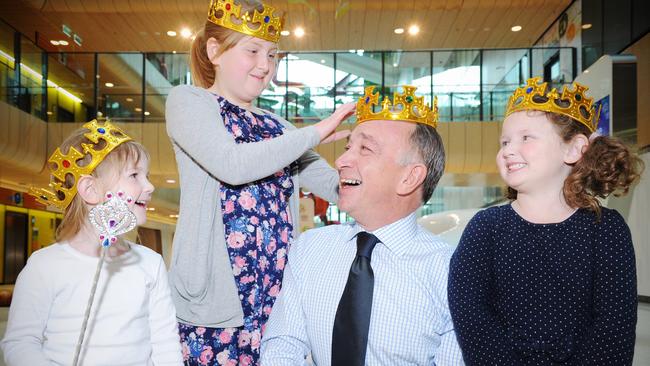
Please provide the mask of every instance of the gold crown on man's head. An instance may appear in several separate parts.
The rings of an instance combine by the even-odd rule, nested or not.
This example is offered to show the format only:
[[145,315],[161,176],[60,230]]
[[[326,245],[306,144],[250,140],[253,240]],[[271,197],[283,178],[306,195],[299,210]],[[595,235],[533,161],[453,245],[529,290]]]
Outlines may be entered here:
[[[434,98],[433,109],[424,103],[424,97],[419,97],[414,94],[417,87],[406,85],[402,87],[403,93],[394,92],[393,103],[387,98],[383,99],[381,112],[373,113],[373,106],[379,105],[379,93],[373,93],[374,86],[369,86],[365,88],[365,95],[358,100],[356,110],[357,124],[369,120],[387,120],[402,121],[425,124],[435,128],[437,127],[438,119],[437,97]],[[396,109],[398,105],[401,105],[401,109]]]
[[[235,4],[234,0],[212,0],[210,6],[208,16],[208,20],[217,25],[225,27],[238,32],[273,42],[278,43],[282,26],[282,22],[280,18],[273,15],[274,11],[273,7],[262,4],[264,12],[260,13],[256,8],[254,11],[241,14],[241,4]],[[256,24],[260,25],[253,28],[249,27],[249,23]],[[237,21],[233,23],[233,16]]]
[[[574,83],[574,89],[570,90],[564,85],[561,96],[554,87],[550,92],[546,93],[547,83],[545,82],[538,84],[541,80],[539,76],[527,80],[526,85],[517,89],[509,99],[505,115],[506,117],[515,112],[525,110],[536,110],[555,113],[567,116],[583,124],[592,132],[596,131],[600,109],[596,110],[593,103],[593,98],[586,97],[584,93],[588,88],[578,83]],[[535,96],[544,97],[545,101],[540,103],[533,101]]]
[[[49,185],[51,189],[36,188],[32,187],[29,193],[35,197],[37,201],[45,205],[52,205],[64,211],[76,195],[78,179],[83,175],[90,175],[111,151],[121,144],[132,139],[119,128],[107,121],[101,125],[96,119],[84,124],[83,128],[90,130],[83,135],[94,144],[81,143],[83,153],[71,146],[67,154],[63,154],[59,147],[47,161],[51,164],[55,164],[56,168],[51,168],[54,179]],[[74,177],[74,184],[69,189],[64,186],[68,173]],[[91,155],[91,162],[83,167],[76,164],[82,159],[87,155]],[[96,149],[101,139],[105,143],[100,150]]]

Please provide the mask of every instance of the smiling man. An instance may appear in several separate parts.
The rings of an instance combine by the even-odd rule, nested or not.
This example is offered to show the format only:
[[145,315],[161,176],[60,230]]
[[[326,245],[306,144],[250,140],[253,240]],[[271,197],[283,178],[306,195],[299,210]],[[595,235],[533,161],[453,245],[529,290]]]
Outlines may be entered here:
[[432,110],[415,94],[415,87],[405,86],[403,94],[395,93],[393,103],[385,99],[380,112],[372,112],[379,99],[370,86],[357,104],[357,125],[350,137],[345,153],[337,159],[336,164],[340,177],[338,207],[354,218],[356,222],[324,227],[306,232],[291,246],[282,291],[274,307],[262,339],[262,366],[303,365],[310,352],[315,365],[353,366],[372,365],[461,365],[462,361],[447,304],[447,278],[449,261],[454,249],[416,224],[416,210],[429,199],[444,170],[445,153],[441,139],[435,128],[438,120],[436,103]]

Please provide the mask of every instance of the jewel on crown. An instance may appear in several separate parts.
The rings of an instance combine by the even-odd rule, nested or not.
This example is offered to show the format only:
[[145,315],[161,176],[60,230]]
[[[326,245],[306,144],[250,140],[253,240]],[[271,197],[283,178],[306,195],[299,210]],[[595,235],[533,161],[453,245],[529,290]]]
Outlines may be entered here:
[[[48,160],[48,162],[57,166],[51,173],[54,178],[49,185],[51,189],[36,188],[32,187],[29,192],[38,202],[48,206],[51,205],[63,210],[68,206],[76,194],[78,179],[83,175],[90,175],[94,170],[112,150],[121,144],[132,139],[119,128],[108,121],[100,124],[96,119],[84,124],[82,127],[90,131],[83,135],[94,144],[81,143],[83,153],[71,146],[66,155],[58,147]],[[83,167],[76,164],[78,160],[82,159],[87,155],[91,155],[91,162]],[[74,178],[74,184],[69,188],[65,187],[66,176],[71,174]],[[105,142],[102,149],[97,150],[96,147],[101,141]]]
[[[403,121],[426,124],[436,129],[438,121],[438,116],[437,97],[434,98],[433,109],[424,103],[424,97],[420,96],[415,96],[416,87],[407,85],[402,87],[403,93],[394,92],[392,104],[388,98],[384,98],[382,104],[382,110],[374,114],[373,107],[379,105],[379,92],[373,93],[374,86],[366,87],[364,96],[358,99],[356,110],[357,124],[369,120],[386,120]],[[401,109],[397,107],[401,105]]]
[[[560,95],[554,87],[550,92],[546,93],[547,85],[546,81],[540,84],[541,77],[535,77],[527,80],[526,85],[517,89],[509,99],[505,115],[506,117],[515,112],[526,110],[536,110],[555,113],[567,116],[583,124],[592,132],[596,131],[596,126],[600,112],[600,108],[596,110],[593,103],[593,98],[589,98],[585,96],[585,92],[588,88],[578,83],[574,83],[574,90],[569,90],[565,85]],[[535,96],[543,97],[548,100],[539,103],[534,100]]]
[[[256,9],[251,12],[241,13],[241,4],[235,4],[235,0],[212,0],[210,6],[208,16],[208,20],[214,24],[228,28],[238,32],[273,42],[278,43],[282,26],[282,22],[280,18],[273,15],[275,8],[262,4],[263,8],[262,14]],[[259,26],[251,28],[248,23],[259,24]],[[233,23],[233,16],[238,21]]]

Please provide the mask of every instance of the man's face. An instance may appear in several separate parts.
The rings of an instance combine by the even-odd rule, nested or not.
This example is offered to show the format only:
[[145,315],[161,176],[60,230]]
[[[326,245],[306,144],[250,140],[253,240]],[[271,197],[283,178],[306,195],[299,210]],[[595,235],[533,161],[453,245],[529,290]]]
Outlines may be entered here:
[[399,162],[411,152],[409,139],[415,127],[414,123],[378,120],[364,122],[358,125],[351,134],[345,152],[335,162],[340,176],[338,205],[340,209],[348,213],[360,224],[365,227],[369,227],[382,220],[397,202],[397,190],[408,170],[408,165],[403,165]]

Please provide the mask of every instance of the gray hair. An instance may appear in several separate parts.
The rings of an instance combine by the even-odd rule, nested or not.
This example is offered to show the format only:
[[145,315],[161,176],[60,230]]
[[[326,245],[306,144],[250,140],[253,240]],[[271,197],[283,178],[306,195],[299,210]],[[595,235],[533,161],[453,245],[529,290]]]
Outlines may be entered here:
[[423,183],[422,202],[425,203],[430,199],[445,169],[445,155],[444,146],[441,138],[436,129],[428,125],[417,123],[415,128],[410,137],[411,148],[410,152],[401,157],[399,164],[404,165],[416,162],[423,162],[427,169],[427,173]]

